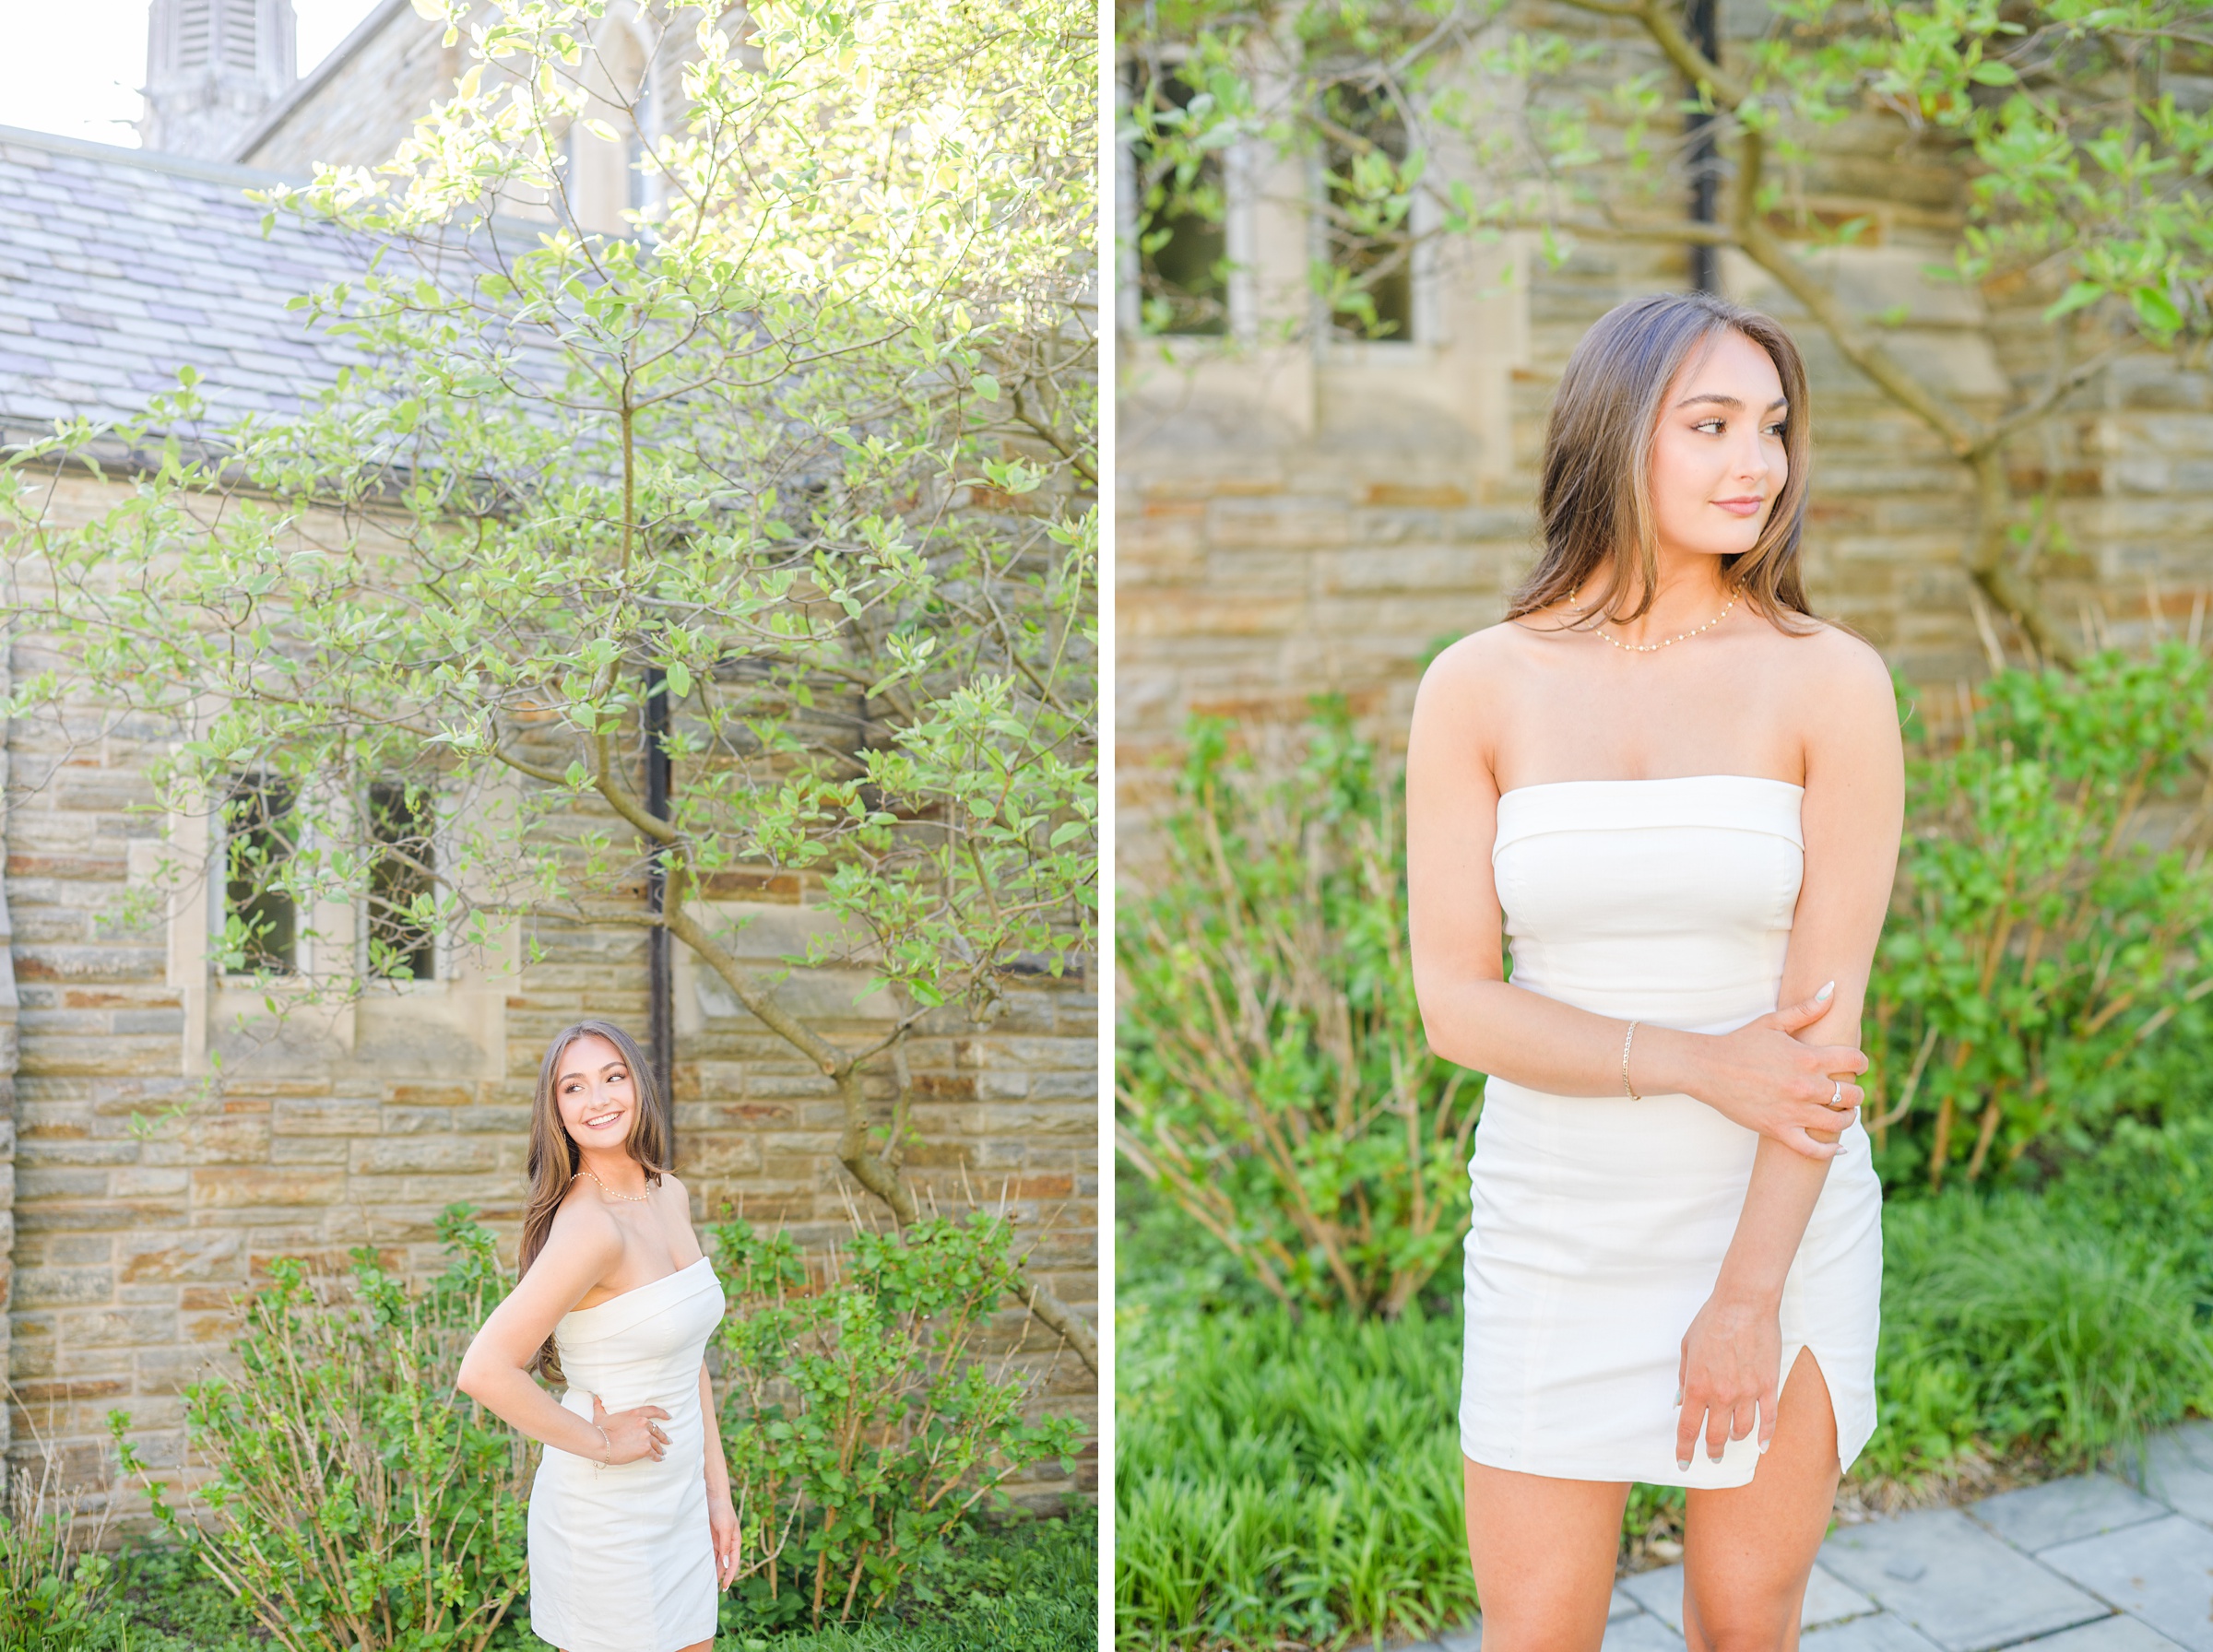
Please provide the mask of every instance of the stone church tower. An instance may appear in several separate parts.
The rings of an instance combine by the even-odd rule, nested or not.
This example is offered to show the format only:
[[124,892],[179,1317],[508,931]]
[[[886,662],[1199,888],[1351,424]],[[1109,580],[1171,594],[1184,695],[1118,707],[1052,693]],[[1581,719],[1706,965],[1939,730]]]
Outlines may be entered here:
[[291,0],[151,0],[145,114],[138,126],[144,148],[205,159],[226,159],[243,133],[290,90],[298,79],[295,18]]

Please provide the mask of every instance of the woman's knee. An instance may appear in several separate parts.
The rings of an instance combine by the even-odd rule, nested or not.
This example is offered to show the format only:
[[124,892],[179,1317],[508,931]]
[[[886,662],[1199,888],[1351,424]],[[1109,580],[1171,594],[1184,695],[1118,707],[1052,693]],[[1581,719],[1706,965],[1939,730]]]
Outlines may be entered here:
[[1694,1589],[1686,1589],[1684,1615],[1685,1638],[1690,1652],[1788,1652],[1796,1646],[1801,1588],[1785,1593],[1777,1590],[1739,1588],[1730,1589],[1722,1599],[1707,1599]]

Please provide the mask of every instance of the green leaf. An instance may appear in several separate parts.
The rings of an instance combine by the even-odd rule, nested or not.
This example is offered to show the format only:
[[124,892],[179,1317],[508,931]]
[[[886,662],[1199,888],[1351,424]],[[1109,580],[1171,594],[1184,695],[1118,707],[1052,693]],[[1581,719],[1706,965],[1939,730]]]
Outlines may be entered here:
[[2071,284],[2064,295],[2042,313],[2042,319],[2048,323],[2100,301],[2108,289],[2101,283],[2089,280],[2078,280]]
[[2169,334],[2181,329],[2183,316],[2166,292],[2155,288],[2138,288],[2131,293],[2132,303],[2136,314],[2146,326],[2155,334]]

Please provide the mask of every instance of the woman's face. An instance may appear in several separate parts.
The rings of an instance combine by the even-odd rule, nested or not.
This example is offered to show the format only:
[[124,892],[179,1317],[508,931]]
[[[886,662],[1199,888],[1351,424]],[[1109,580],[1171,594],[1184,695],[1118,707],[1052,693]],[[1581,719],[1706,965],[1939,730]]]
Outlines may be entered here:
[[586,1034],[572,1041],[562,1055],[555,1082],[555,1099],[563,1124],[573,1140],[585,1150],[620,1151],[629,1137],[637,1103],[631,1070],[615,1045],[598,1034]]
[[1739,332],[1727,331],[1679,372],[1664,395],[1651,456],[1651,493],[1657,540],[1663,551],[1720,556],[1746,553],[1754,547],[1788,475],[1782,432],[1788,409],[1775,363],[1764,348]]

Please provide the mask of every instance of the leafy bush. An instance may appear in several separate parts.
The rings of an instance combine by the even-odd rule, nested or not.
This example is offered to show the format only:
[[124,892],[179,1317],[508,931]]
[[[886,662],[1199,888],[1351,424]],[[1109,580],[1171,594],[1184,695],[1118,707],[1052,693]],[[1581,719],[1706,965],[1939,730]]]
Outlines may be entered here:
[[[425,1291],[414,1294],[365,1247],[352,1252],[353,1302],[344,1302],[293,1257],[272,1262],[271,1281],[249,1298],[243,1329],[232,1344],[242,1373],[186,1388],[190,1441],[215,1471],[196,1493],[206,1517],[187,1520],[150,1481],[155,1512],[171,1536],[240,1599],[287,1652],[483,1652],[491,1646],[526,1644],[506,1615],[526,1585],[525,1508],[532,1457],[528,1441],[453,1387],[462,1351],[507,1285],[488,1232],[455,1205],[438,1220],[449,1262]],[[127,1469],[147,1473],[124,1434],[130,1419],[119,1410],[109,1418]]]
[[1166,865],[1153,894],[1129,893],[1118,912],[1117,950],[1128,992],[1117,1041],[1118,1150],[1284,1304],[1397,1315],[1465,1233],[1469,1205],[1465,1168],[1479,1095],[1465,1073],[1429,1054],[1414,997],[1406,941],[1403,844],[1396,791],[1340,705],[1325,706],[1284,760],[1262,765],[1250,752],[1231,756],[1226,723],[1195,721],[1174,808],[1160,831]]
[[1961,745],[1946,752],[1923,745],[1909,760],[1909,814],[1898,891],[1871,980],[1866,1047],[1875,1057],[1868,1115],[1886,1181],[1922,1180],[1934,1191],[1962,1161],[1967,1181],[2010,1165],[2040,1141],[2077,1151],[2096,1145],[2119,1112],[2156,1108],[2177,1073],[2160,1058],[2178,1034],[2197,1052],[2211,1044],[2206,995],[2213,990],[2213,870],[2190,845],[2203,812],[2177,823],[2153,807],[2183,781],[2209,730],[2213,664],[2178,642],[2138,659],[2110,652],[2084,661],[2078,673],[2006,671],[1986,681]]
[[733,1304],[718,1334],[728,1390],[719,1413],[734,1501],[744,1533],[744,1573],[723,1611],[726,1630],[759,1630],[869,1613],[887,1601],[923,1556],[950,1539],[966,1517],[1025,1464],[1072,1455],[1081,1431],[1072,1418],[1025,1419],[1026,1384],[988,1369],[975,1344],[988,1319],[1020,1283],[1007,1221],[978,1211],[963,1222],[929,1218],[893,1233],[857,1232],[844,1258],[831,1258],[819,1289],[787,1233],[762,1238],[743,1221],[714,1229],[718,1265]]
[[79,1499],[60,1485],[53,1456],[41,1450],[35,1473],[27,1466],[11,1474],[0,1465],[0,1481],[7,1493],[0,1502],[0,1652],[104,1652],[121,1630],[124,1615],[114,1599],[112,1561],[96,1549],[105,1527],[104,1514],[86,1518]]

